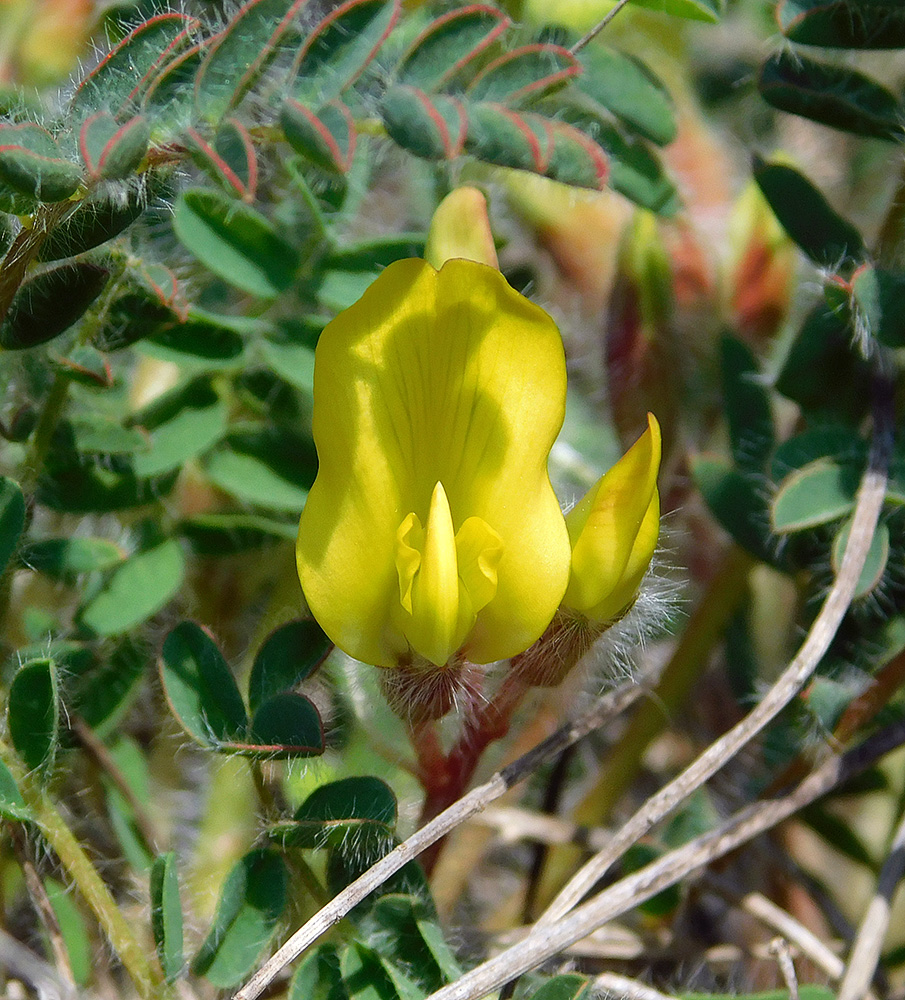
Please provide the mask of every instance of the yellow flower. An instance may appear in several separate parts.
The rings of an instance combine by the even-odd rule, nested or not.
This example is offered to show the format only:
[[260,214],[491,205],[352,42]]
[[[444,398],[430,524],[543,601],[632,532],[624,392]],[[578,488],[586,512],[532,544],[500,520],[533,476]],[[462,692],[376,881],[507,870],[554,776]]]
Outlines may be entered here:
[[326,326],[316,349],[313,430],[320,466],[301,518],[297,550],[300,581],[312,613],[336,645],[359,660],[385,667],[429,662],[442,667],[457,653],[478,664],[510,657],[528,648],[545,630],[561,600],[568,580],[570,552],[567,530],[547,474],[547,456],[563,421],[566,381],[562,342],[551,318],[512,289],[496,269],[470,260],[450,260],[438,271],[424,261],[410,259],[390,264],[359,301]]
[[633,601],[653,555],[659,532],[659,498],[657,480],[661,454],[660,427],[652,414],[648,414],[648,429],[631,448],[601,479],[565,517],[572,546],[572,571],[562,606],[600,624],[616,619]]

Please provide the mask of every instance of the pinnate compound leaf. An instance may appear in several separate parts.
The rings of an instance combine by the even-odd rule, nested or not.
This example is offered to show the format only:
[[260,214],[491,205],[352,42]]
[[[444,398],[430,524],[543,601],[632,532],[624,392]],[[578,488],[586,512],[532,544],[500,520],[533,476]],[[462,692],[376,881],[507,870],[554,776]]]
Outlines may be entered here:
[[286,139],[294,150],[327,170],[345,174],[351,167],[356,145],[356,130],[351,112],[341,101],[334,101],[321,107],[317,114],[298,101],[289,98],[282,106],[280,120]]
[[173,982],[179,975],[184,965],[183,942],[183,920],[175,853],[169,852],[156,858],[152,866],[150,875],[151,925],[159,960],[167,982]]
[[773,530],[779,533],[791,533],[834,521],[848,514],[853,507],[861,473],[856,466],[838,463],[824,459],[812,463],[790,474],[781,484],[773,500],[771,514]]
[[9,350],[21,350],[42,344],[60,335],[79,320],[102,291],[109,277],[109,270],[83,260],[54,266],[27,279],[18,290],[0,327],[0,347]]
[[101,590],[80,609],[78,619],[81,626],[97,636],[111,636],[126,632],[158,612],[175,596],[182,584],[185,573],[185,562],[181,547],[175,539],[169,539],[151,548],[133,554],[119,568],[115,569]]
[[358,79],[376,55],[394,27],[400,13],[400,0],[347,0],[335,8],[315,27],[302,46],[293,67],[295,78],[290,88],[292,97],[302,104],[311,103],[322,105],[338,97]]
[[577,56],[585,71],[576,80],[575,87],[584,95],[617,116],[631,129],[659,145],[666,145],[675,138],[676,126],[673,102],[666,88],[643,63],[631,56],[605,46],[589,45]]
[[852,224],[836,213],[819,190],[800,172],[785,164],[756,160],[754,168],[754,177],[778,220],[793,241],[819,266],[836,269],[845,262],[862,261],[866,252],[860,233]]
[[556,976],[547,982],[538,990],[531,994],[530,1000],[589,1000],[593,992],[592,984],[588,977],[575,973],[567,973]]
[[281,626],[269,636],[256,654],[249,681],[249,708],[254,713],[269,698],[295,687],[309,677],[324,660],[332,648],[332,643],[317,623],[311,619],[300,619]]
[[153,16],[144,21],[119,42],[80,84],[72,98],[70,110],[73,119],[82,120],[100,110],[107,110],[118,117],[141,99],[151,81],[167,63],[189,44],[200,23],[193,17],[182,13],[170,12]]
[[425,91],[406,85],[398,85],[387,89],[381,105],[381,113],[388,135],[399,145],[414,155],[428,159],[452,159],[463,153],[468,127],[466,112],[462,101],[454,97],[438,94],[429,95]]
[[2,574],[16,549],[25,524],[25,515],[26,511],[23,493],[18,483],[6,477],[0,476],[0,574]]
[[266,218],[249,206],[237,202],[219,191],[196,188],[182,193],[176,204],[173,223],[177,238],[215,274],[240,289],[263,298],[274,298],[292,284],[298,264],[298,256],[294,248],[285,242]]
[[82,124],[79,135],[79,146],[82,159],[92,180],[112,180],[125,178],[135,171],[147,152],[150,136],[149,124],[143,116],[134,116],[121,125],[109,111],[99,111],[85,120]]
[[[261,76],[277,53],[282,42],[295,31],[296,19],[308,0],[250,0],[240,10],[224,30],[216,36],[202,60],[195,81],[195,104],[200,116],[210,122],[216,122],[237,106]],[[238,66],[244,68],[241,77],[237,71]]]
[[905,47],[905,8],[899,0],[781,0],[776,11],[781,29],[790,40],[798,43],[832,48],[861,49],[893,49]]
[[448,12],[434,20],[414,41],[400,62],[396,75],[399,83],[421,90],[432,91],[447,87],[459,76],[507,30],[511,22],[501,11],[487,4],[469,4]]
[[233,118],[227,118],[220,125],[210,144],[196,129],[188,129],[189,148],[196,163],[217,183],[232,196],[241,198],[249,203],[254,201],[257,188],[258,172],[258,162],[250,134],[243,124]]
[[550,43],[534,43],[507,52],[491,62],[473,79],[468,88],[468,96],[470,100],[519,106],[541,98],[552,90],[559,88],[582,73],[581,63],[567,48]]
[[0,210],[18,214],[29,211],[39,202],[53,203],[65,200],[76,191],[82,179],[82,172],[79,166],[64,157],[60,148],[49,132],[34,123],[0,124]]
[[253,715],[246,742],[233,749],[248,756],[270,759],[281,759],[311,756],[323,753],[324,747],[323,726],[317,709],[306,696],[289,692],[281,692],[262,702]]
[[25,663],[16,673],[9,688],[7,708],[7,720],[10,738],[18,755],[30,770],[47,770],[52,766],[59,743],[60,707],[56,664],[52,660],[44,658]]
[[253,851],[243,857],[229,873],[223,886],[213,924],[207,937],[192,963],[192,971],[195,975],[204,976],[217,988],[227,988],[236,984],[250,972],[262,950],[270,939],[283,912],[287,900],[288,876],[284,862],[276,852],[266,849]]
[[164,689],[172,711],[185,730],[200,744],[211,749],[221,749],[224,743],[242,742],[248,724],[245,708],[234,678],[213,639],[196,623],[185,621],[170,632],[163,646],[160,667]]
[[827,64],[810,59],[798,52],[780,52],[770,57],[762,66],[759,78],[759,89],[765,100],[774,107],[850,133],[894,142],[903,140],[903,122],[905,107],[891,91],[861,73],[847,67]]

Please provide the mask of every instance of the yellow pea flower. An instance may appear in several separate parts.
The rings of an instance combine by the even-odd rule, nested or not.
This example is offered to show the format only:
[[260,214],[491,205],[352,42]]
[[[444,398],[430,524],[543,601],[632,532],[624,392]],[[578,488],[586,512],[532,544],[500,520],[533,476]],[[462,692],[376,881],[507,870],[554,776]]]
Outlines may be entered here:
[[591,621],[602,624],[617,618],[633,601],[655,550],[659,532],[659,498],[657,480],[661,454],[660,428],[655,417],[649,413],[647,430],[624,456],[616,463],[565,517],[572,548],[572,569],[562,608],[576,612]]
[[456,654],[480,664],[510,657],[529,647],[547,627],[566,590],[571,552],[565,523],[547,474],[547,456],[564,418],[566,375],[561,339],[551,317],[513,290],[496,269],[470,260],[450,260],[438,271],[422,260],[408,259],[389,265],[360,300],[329,323],[320,337],[315,356],[313,431],[320,466],[301,518],[296,552],[300,581],[311,611],[330,638],[354,659],[385,667],[447,664]]

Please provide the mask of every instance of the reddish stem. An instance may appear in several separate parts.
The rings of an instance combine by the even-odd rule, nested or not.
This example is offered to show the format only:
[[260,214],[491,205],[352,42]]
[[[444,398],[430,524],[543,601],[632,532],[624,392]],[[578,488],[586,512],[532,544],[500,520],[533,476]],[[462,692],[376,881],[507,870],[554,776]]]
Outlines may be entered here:
[[[463,795],[476,770],[482,754],[491,743],[502,738],[508,733],[514,713],[530,688],[516,673],[510,672],[492,698],[478,705],[474,703],[466,718],[461,734],[448,755],[444,755],[433,723],[423,724],[413,734],[413,742],[418,756],[420,780],[426,791],[421,817],[422,825],[432,819]],[[426,871],[430,873],[436,862],[444,841],[440,840],[422,854],[420,859]]]

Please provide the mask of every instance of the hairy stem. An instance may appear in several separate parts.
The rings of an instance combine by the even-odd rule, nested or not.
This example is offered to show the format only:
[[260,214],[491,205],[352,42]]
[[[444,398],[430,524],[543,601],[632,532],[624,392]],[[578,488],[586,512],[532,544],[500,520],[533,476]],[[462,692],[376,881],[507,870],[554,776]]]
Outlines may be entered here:
[[9,747],[0,742],[0,758],[12,775],[36,824],[99,922],[113,949],[143,1000],[158,1000],[167,994],[162,975],[148,961],[146,949],[135,936],[129,923],[117,905],[103,880],[36,776],[25,769]]

